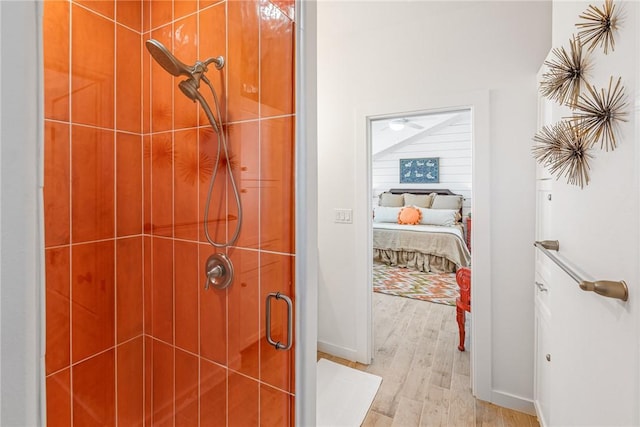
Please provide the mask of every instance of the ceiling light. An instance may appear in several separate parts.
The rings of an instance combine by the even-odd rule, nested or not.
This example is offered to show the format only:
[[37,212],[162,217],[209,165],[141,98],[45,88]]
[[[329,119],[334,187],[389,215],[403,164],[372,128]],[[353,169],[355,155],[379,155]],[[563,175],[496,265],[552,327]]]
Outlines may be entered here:
[[389,128],[395,131],[399,131],[404,129],[405,127],[405,119],[394,119],[389,122]]

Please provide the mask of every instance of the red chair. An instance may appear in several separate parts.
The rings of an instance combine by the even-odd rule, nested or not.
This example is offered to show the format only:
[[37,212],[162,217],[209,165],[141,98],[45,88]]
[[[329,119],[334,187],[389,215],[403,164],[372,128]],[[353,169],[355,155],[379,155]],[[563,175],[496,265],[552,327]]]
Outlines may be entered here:
[[456,316],[459,329],[459,335],[460,339],[458,349],[461,351],[465,351],[464,343],[465,339],[465,311],[470,312],[471,305],[470,298],[471,274],[471,269],[464,267],[458,269],[456,276],[456,281],[459,287],[460,296],[456,300]]

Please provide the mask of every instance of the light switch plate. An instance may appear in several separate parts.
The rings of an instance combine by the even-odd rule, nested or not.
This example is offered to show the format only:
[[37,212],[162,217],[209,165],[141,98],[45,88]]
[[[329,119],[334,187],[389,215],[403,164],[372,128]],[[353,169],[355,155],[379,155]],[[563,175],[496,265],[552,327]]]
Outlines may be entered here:
[[334,222],[337,223],[343,223],[348,224],[352,223],[352,209],[340,209],[336,208],[335,210],[334,208]]

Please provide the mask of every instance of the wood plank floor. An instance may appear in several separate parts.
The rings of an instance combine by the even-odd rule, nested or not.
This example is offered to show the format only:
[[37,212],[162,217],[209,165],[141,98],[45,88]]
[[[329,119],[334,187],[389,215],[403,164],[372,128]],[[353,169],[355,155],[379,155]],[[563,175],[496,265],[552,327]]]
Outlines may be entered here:
[[323,358],[381,376],[383,381],[364,423],[364,427],[409,426],[454,426],[539,427],[535,417],[475,399],[471,394],[469,352],[457,351],[457,326],[454,307],[405,298],[374,293],[375,333],[375,353],[373,363],[368,366],[342,359],[320,352],[317,358]]

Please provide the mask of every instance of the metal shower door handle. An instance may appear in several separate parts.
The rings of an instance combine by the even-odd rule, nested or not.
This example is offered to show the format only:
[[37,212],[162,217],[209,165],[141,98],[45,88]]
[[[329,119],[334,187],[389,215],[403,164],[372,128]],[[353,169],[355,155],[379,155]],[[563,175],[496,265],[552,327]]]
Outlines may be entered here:
[[[275,350],[289,350],[292,346],[292,328],[293,306],[291,299],[287,296],[278,292],[276,293],[268,293],[266,300],[266,339],[269,344],[274,346]],[[274,297],[277,300],[281,299],[285,301],[287,305],[287,340],[286,344],[274,341],[271,335],[271,301]]]

